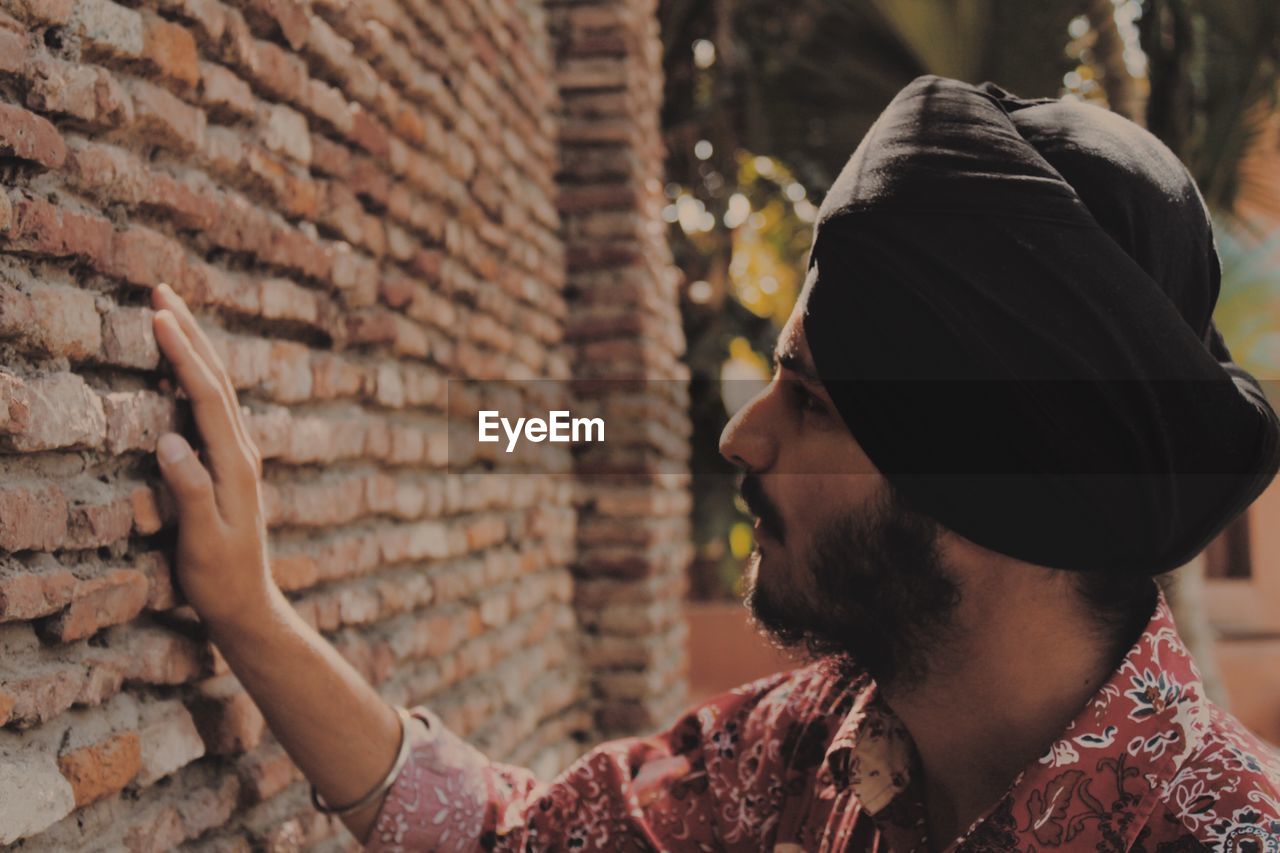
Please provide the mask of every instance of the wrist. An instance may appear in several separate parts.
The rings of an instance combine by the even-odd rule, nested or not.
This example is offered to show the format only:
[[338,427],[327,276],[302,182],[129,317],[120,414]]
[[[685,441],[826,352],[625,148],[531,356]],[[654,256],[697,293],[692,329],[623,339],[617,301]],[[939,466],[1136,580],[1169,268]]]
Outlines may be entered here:
[[291,617],[296,618],[291,604],[273,582],[260,594],[249,597],[247,601],[224,612],[201,612],[200,615],[211,640],[225,652],[240,646],[259,648],[271,644],[272,638],[291,630]]

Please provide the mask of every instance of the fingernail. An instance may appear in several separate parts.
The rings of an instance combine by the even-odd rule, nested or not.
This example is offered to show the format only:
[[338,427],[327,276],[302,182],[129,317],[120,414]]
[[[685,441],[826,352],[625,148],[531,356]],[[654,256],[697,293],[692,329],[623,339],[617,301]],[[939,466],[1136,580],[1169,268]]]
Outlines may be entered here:
[[166,293],[169,294],[173,293],[172,289],[167,283],[163,283],[163,282],[157,285],[157,289]]
[[166,464],[173,464],[182,460],[189,454],[189,447],[184,439],[176,434],[171,433],[163,436],[158,440],[157,453],[161,461]]

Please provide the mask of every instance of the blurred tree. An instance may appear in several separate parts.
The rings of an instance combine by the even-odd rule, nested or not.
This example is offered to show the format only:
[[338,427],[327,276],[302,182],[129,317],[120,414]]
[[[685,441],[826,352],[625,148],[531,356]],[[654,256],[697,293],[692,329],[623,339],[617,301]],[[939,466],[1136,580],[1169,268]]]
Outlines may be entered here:
[[[784,5],[768,0],[663,0],[660,13],[666,47],[667,93],[664,120],[677,180],[696,139],[708,138],[722,151],[727,142],[786,162],[810,191],[826,190],[875,117],[901,87],[919,74],[934,73],[976,81],[990,79],[1026,97],[1057,95],[1071,63],[1063,53],[1068,22],[1081,12],[1081,0],[1039,0],[1032,15],[1022,0],[795,0]],[[701,38],[713,43],[717,62],[708,82],[691,60],[690,45]]]
[[1146,112],[1148,126],[1187,164],[1215,218],[1215,230],[1223,269],[1222,288],[1214,318],[1237,359],[1259,377],[1273,378],[1280,370],[1276,307],[1280,302],[1280,277],[1275,270],[1280,254],[1280,158],[1273,149],[1280,137],[1280,3],[1251,0],[1145,0],[1138,26],[1149,65],[1150,93]]
[[1280,220],[1280,189],[1274,175],[1259,176],[1242,168],[1269,116],[1275,112],[1280,85],[1280,4],[1270,0],[1145,0],[1140,25],[1143,49],[1148,58],[1151,93],[1147,109],[1148,126],[1188,165],[1210,207],[1220,215],[1234,220],[1239,201],[1247,201],[1268,211],[1273,221]]

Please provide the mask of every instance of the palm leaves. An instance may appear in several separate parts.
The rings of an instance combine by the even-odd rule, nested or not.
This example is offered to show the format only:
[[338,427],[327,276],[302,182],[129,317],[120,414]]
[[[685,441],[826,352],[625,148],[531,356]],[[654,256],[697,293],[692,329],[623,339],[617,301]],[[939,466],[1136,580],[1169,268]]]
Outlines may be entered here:
[[1276,177],[1246,167],[1269,120],[1274,116],[1280,84],[1280,5],[1270,0],[1145,0],[1141,31],[1150,66],[1151,94],[1148,110],[1148,126],[1170,146],[1188,166],[1212,209],[1233,218],[1239,201],[1259,209],[1280,222],[1280,189]]

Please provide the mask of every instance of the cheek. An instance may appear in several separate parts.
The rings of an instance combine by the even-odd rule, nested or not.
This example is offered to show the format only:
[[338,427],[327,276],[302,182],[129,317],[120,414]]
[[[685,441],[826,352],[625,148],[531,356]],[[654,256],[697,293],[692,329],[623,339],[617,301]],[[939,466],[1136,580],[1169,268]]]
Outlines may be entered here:
[[814,533],[831,525],[834,521],[867,511],[882,485],[883,480],[878,474],[856,473],[830,473],[826,474],[800,474],[782,478],[784,488],[779,489],[777,504],[787,530],[790,544],[802,551],[808,548]]
[[777,437],[777,462],[774,470],[783,473],[822,478],[826,475],[855,476],[879,476],[878,470],[845,425],[833,411],[825,410],[821,412],[799,413],[788,421],[788,428]]

